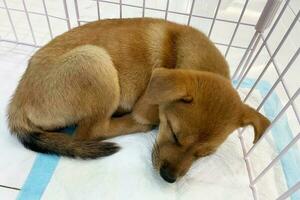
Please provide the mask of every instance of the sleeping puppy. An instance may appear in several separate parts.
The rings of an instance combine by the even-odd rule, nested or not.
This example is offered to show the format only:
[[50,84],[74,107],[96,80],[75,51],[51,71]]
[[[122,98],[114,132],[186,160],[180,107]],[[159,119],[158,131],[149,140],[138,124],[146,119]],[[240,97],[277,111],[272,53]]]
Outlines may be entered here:
[[[269,124],[269,120],[248,106],[242,103],[238,94],[232,86],[229,77],[229,68],[224,58],[213,44],[205,35],[193,28],[157,19],[144,18],[138,19],[119,19],[96,21],[71,30],[57,37],[35,53],[29,62],[28,67],[19,83],[8,109],[8,120],[10,129],[27,148],[35,151],[85,159],[111,155],[119,150],[118,145],[102,140],[113,137],[138,132],[149,131],[154,125],[159,125],[159,131],[156,143],[153,149],[153,165],[160,173],[163,179],[171,183],[175,181],[186,173],[194,160],[213,153],[225,140],[229,134],[239,127],[250,125],[254,126],[255,134],[254,143],[259,139]],[[58,133],[57,129],[74,124],[78,125],[74,136]]]

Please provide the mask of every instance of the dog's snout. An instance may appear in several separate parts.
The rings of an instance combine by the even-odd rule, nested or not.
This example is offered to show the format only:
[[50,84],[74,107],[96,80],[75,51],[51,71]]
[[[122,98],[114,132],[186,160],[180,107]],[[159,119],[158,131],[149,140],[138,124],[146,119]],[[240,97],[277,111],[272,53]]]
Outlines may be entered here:
[[163,179],[169,183],[174,183],[176,181],[176,177],[172,172],[168,166],[169,165],[163,165],[160,169],[160,174]]

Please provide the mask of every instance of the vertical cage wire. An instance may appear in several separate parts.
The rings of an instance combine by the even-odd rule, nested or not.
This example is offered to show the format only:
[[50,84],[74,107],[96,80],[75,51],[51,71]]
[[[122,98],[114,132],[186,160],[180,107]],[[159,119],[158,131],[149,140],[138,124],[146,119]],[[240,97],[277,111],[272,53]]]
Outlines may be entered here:
[[[281,82],[285,92],[289,100],[291,98],[291,94],[289,90],[288,89],[285,79],[281,79]],[[298,123],[300,124],[300,118],[298,110],[293,101],[292,105],[292,109],[294,110]],[[274,58],[273,60],[272,58],[272,62],[275,68],[275,70],[278,76],[281,76],[281,73],[284,73],[279,71],[279,67],[277,63]],[[271,57],[272,54],[268,44],[266,42],[266,46],[265,46],[269,56]],[[295,59],[298,57],[299,49],[299,47],[295,54],[297,56],[292,58]],[[264,36],[262,34],[261,36],[262,40],[264,40]]]
[[[0,6],[0,9],[4,9],[6,11],[12,32],[14,36],[15,40],[0,38],[0,41],[19,44],[38,48],[42,46],[37,42],[35,33],[34,32],[34,28],[32,22],[30,18],[30,15],[42,16],[46,18],[49,32],[49,35],[51,39],[54,37],[53,32],[50,21],[50,17],[51,18],[62,20],[66,22],[69,30],[71,28],[67,5],[66,0],[62,0],[64,4],[64,9],[66,16],[66,18],[61,17],[48,14],[48,10],[45,1],[46,0],[42,0],[42,4],[44,12],[30,11],[27,9],[27,5],[25,0],[22,0],[23,9],[13,8],[8,8],[6,0],[3,0],[3,3],[4,7]],[[28,24],[31,36],[33,42],[26,42],[20,41],[16,28],[16,26],[13,21],[10,11],[12,11],[25,14],[26,19]]]
[[214,15],[213,19],[212,24],[209,31],[208,36],[210,39],[212,31],[215,24],[216,19],[218,14],[221,2],[221,0],[218,0],[218,2]]
[[146,0],[143,0],[142,11],[142,17],[145,17],[145,8]]
[[[254,53],[255,53],[255,51],[259,43],[261,38],[260,37],[260,33],[258,32],[256,32],[253,38],[254,40],[254,44],[251,49],[247,50],[248,51],[251,53],[248,55],[245,54],[246,57],[247,55],[247,58],[243,67],[237,79],[237,81],[240,81],[245,73],[246,73],[248,69],[250,70],[248,66]],[[242,66],[243,60],[245,58],[243,58],[240,63],[242,65],[239,65],[238,68],[241,66]],[[238,89],[238,88],[239,87],[235,88]]]
[[[236,89],[239,89],[240,86],[243,81],[247,76],[254,63],[262,51],[266,44],[268,39],[270,38],[278,23],[286,9],[290,0],[287,0],[284,5],[267,35],[265,39],[256,53],[249,66],[246,66],[249,64],[246,62],[244,66],[245,71],[243,74],[243,70],[240,74],[241,79],[239,77],[236,85]],[[299,13],[298,11],[298,15],[295,17],[288,30],[284,35],[276,49],[276,51],[272,54],[271,58],[275,57],[284,42],[296,23],[299,18]],[[253,91],[259,81],[263,76],[270,64],[270,59],[267,64],[259,75],[259,76],[255,81],[255,82],[248,93],[247,92],[246,96],[243,101],[245,102]],[[251,53],[250,55],[247,59],[247,61],[251,59]],[[260,32],[258,38],[261,38],[261,34]],[[243,132],[245,131],[245,127],[242,131]]]
[[97,10],[98,21],[99,19],[100,21],[100,9],[99,2],[100,1],[96,0]]
[[165,12],[165,19],[166,21],[168,17],[169,7],[170,0],[167,0]]
[[[191,19],[192,17],[211,20],[217,22],[215,21],[222,22],[227,22],[233,24],[234,24],[238,23],[232,20],[224,19],[215,17],[215,18],[202,15],[192,14],[194,13],[188,12],[190,13],[185,13],[177,11],[170,11],[169,8],[170,0],[167,0],[167,4],[165,9],[146,7],[146,0],[143,0],[143,5],[141,6],[133,5],[126,3],[122,2],[122,5],[120,5],[120,1],[117,2],[108,0],[91,0],[94,1],[98,1],[98,4],[99,8],[97,12],[97,16],[101,18],[100,13],[100,2],[108,3],[111,4],[118,5],[119,7],[123,5],[130,7],[137,8],[141,8],[143,11],[145,16],[145,9],[149,10],[165,12],[165,19],[169,18],[168,17],[168,13],[176,14],[184,16],[186,16]],[[50,18],[54,18],[66,21],[67,23],[67,28],[70,29],[71,27],[69,12],[70,9],[68,8],[66,0],[62,0],[66,17],[64,18],[56,16],[50,15],[46,6],[43,5],[44,9],[44,13],[41,13],[33,11],[28,11],[29,15],[30,14],[45,16],[47,20],[47,24],[49,20],[48,28],[50,33],[52,31],[52,37],[51,37],[51,33],[50,34],[50,38],[52,38],[53,38],[53,31],[53,27],[51,27]],[[77,26],[81,26],[81,22],[90,22],[85,20],[80,19],[80,9],[78,4],[78,0],[74,0],[74,11],[76,15],[77,25]],[[24,13],[26,11],[19,9],[14,8],[10,8],[7,10],[11,10]],[[249,26],[253,27],[256,25],[243,22],[240,22],[241,25]],[[241,46],[231,45],[231,47],[242,49],[246,49],[247,48]],[[40,47],[40,45],[36,45],[32,44],[23,43],[21,44],[32,46]],[[218,43],[216,43],[216,44],[228,47],[228,44]],[[0,9],[5,9],[5,7],[0,6]],[[10,41],[13,42],[15,41]]]
[[81,25],[79,12],[78,1],[76,0],[74,0],[75,12],[76,13],[77,25],[80,26]]
[[191,19],[193,12],[195,0],[192,0],[191,8],[189,13],[187,25],[190,25]]
[[266,130],[259,140],[257,141],[255,145],[253,145],[247,153],[246,156],[246,158],[250,156],[249,155],[255,150],[253,149],[256,149],[258,145],[266,135],[266,133],[268,133],[276,123],[286,111],[293,101],[297,98],[300,93],[300,88],[298,88],[298,89],[295,93],[291,98],[285,105],[277,115],[274,119],[271,124]]
[[300,10],[297,15],[294,19],[292,23],[289,27],[288,29],[285,33],[279,44],[275,50],[275,52],[274,52],[266,65],[263,70],[255,81],[255,82],[246,96],[243,101],[244,102],[246,102],[249,97],[252,93],[255,88],[269,67],[272,61],[279,51],[286,40],[288,36],[293,29],[298,20],[300,15]]
[[[289,3],[289,0],[287,0],[284,5],[275,21],[272,26],[266,38],[264,38],[263,34],[257,29],[247,49],[235,71],[231,80],[237,80],[237,89],[238,89],[243,80],[247,77],[249,72],[258,56],[264,47],[267,48],[270,58],[264,68],[262,72],[260,72],[259,77],[255,81],[249,92],[247,92],[244,102],[247,100],[271,63],[274,63],[278,77],[274,84],[273,84],[271,88],[263,98],[262,102],[259,105],[256,110],[260,110],[276,87],[280,82],[283,84],[285,92],[288,96],[288,101],[284,107],[279,112],[258,142],[255,144],[247,151],[244,144],[243,133],[245,129],[242,129],[242,131],[238,130],[246,166],[248,173],[250,183],[250,187],[252,190],[253,198],[256,200],[258,199],[257,191],[255,186],[258,181],[262,179],[269,170],[273,168],[276,163],[285,155],[288,150],[295,146],[298,141],[300,137],[300,133],[297,134],[278,154],[255,178],[253,176],[252,167],[249,161],[249,157],[254,150],[260,143],[266,135],[283,115],[289,107],[292,107],[297,119],[299,125],[300,124],[297,109],[294,103],[295,99],[299,96],[300,89],[297,90],[292,97],[284,82],[284,77],[291,67],[299,55],[299,46],[296,52],[292,56],[282,72],[279,71],[278,67],[275,62],[275,57],[285,41],[291,31],[294,27],[296,23],[299,19],[299,12],[296,14],[294,19],[287,30],[273,53],[269,50],[267,41],[272,34],[274,30],[286,9]],[[300,188],[299,183],[297,183],[276,199],[282,200],[290,196]],[[262,44],[260,48],[253,59],[252,57],[255,52],[250,50],[254,45],[254,43],[258,44],[259,40],[262,40]],[[251,58],[253,60],[249,66]]]
[[267,167],[262,170],[259,175],[250,182],[251,186],[254,186],[257,182],[260,179],[275,165],[278,160],[280,160],[280,158],[282,158],[285,153],[292,147],[294,146],[299,139],[300,137],[300,133],[298,133],[294,139],[277,155],[267,166]]
[[[239,137],[242,147],[245,162],[247,171],[248,173],[250,184],[250,188],[251,188],[254,199],[254,200],[258,200],[255,184],[265,175],[267,171],[271,169],[280,158],[293,146],[294,146],[299,139],[299,134],[294,138],[292,140],[284,149],[280,151],[278,156],[273,159],[268,165],[268,166],[264,168],[262,172],[255,178],[253,176],[252,168],[250,163],[249,161],[249,157],[250,155],[259,144],[266,135],[272,128],[274,125],[281,117],[286,111],[293,101],[298,97],[300,93],[300,89],[298,89],[292,97],[277,115],[270,126],[267,129],[261,137],[256,143],[256,144],[252,146],[248,151],[247,153],[246,147],[244,143],[244,140],[242,131],[238,130]],[[287,192],[292,189],[291,187]],[[293,193],[287,193],[290,195]]]
[[66,0],[63,0],[63,3],[65,14],[66,19],[67,23],[68,30],[72,29],[71,28],[70,20],[69,13]]
[[30,18],[28,12],[25,1],[23,0],[22,1],[23,7],[25,12],[27,21],[30,29],[31,35],[35,46],[37,44],[36,40],[32,26]]
[[13,31],[13,32],[16,42],[19,42],[19,39],[17,34],[16,31],[13,21],[11,17],[10,11],[9,11],[6,0],[3,0],[4,5],[6,10],[6,12],[8,16],[11,27]]
[[[283,78],[299,55],[300,51],[300,48],[298,48],[298,49],[290,60],[286,67],[284,69],[279,75],[279,76],[273,85],[257,108],[256,110],[259,111],[263,106],[269,97],[275,89],[279,83],[283,81]],[[292,102],[292,105],[294,109],[294,111],[297,115],[297,111],[296,108],[294,104],[294,102]],[[289,96],[288,98],[290,99],[291,97]],[[299,119],[298,122],[299,123],[300,123]],[[286,93],[288,92],[286,91],[285,91]]]
[[[246,69],[247,66],[250,61],[258,43],[260,38],[259,37],[259,33],[260,32],[256,31],[251,40],[243,56],[238,65],[231,78],[232,81],[236,79],[235,78],[238,74],[242,75]],[[240,73],[240,71],[242,67],[242,71]],[[241,78],[237,78],[238,81]],[[244,65],[244,63],[245,59],[246,61]]]
[[276,27],[287,7],[290,1],[291,0],[287,0],[284,5],[276,19],[273,25],[267,35],[261,46],[252,60],[250,64],[247,68],[247,69],[240,79],[239,79],[237,84],[236,89],[238,89],[240,85],[243,81],[249,72],[251,68],[260,54],[264,47],[267,41],[268,41]]
[[53,38],[53,34],[51,26],[50,21],[48,14],[48,11],[46,5],[45,0],[42,0],[43,6],[43,7],[45,14],[46,18],[49,31],[49,33],[52,40]]
[[[245,163],[248,176],[250,184],[253,179],[253,174],[250,162],[248,157],[246,157],[247,152],[245,143],[244,138],[242,133],[239,128],[238,131],[238,137],[239,137],[242,148],[242,151],[244,158]],[[257,193],[257,189],[256,191],[255,185],[251,185],[251,183],[249,186],[252,192],[252,193],[254,200],[257,200],[258,198]]]
[[235,26],[235,27],[234,31],[232,35],[229,43],[225,53],[225,59],[227,56],[233,41],[235,37],[240,24],[242,19],[244,15],[244,13],[246,10],[246,8],[248,4],[249,0],[246,0],[244,5],[243,7],[237,23]]
[[300,189],[300,181],[297,183],[283,194],[279,197],[275,200],[283,200],[287,198],[292,195],[292,194]]
[[119,16],[121,20],[122,18],[122,0],[119,0],[119,12],[120,10]]

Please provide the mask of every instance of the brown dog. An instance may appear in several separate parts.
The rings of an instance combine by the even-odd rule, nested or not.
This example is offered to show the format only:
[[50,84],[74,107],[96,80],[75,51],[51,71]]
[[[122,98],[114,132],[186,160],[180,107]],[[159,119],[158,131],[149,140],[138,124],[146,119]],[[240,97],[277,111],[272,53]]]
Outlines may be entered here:
[[[159,134],[153,150],[153,163],[165,180],[171,182],[184,175],[196,159],[210,154],[215,151],[234,130],[241,126],[254,125],[256,142],[270,123],[266,118],[248,106],[242,103],[237,93],[233,88],[229,79],[229,70],[225,59],[205,35],[190,27],[155,19],[141,19],[106,20],[90,23],[72,30],[57,37],[36,53],[29,62],[28,68],[19,83],[8,110],[9,127],[27,148],[44,153],[53,153],[71,157],[92,158],[114,154],[118,149],[118,145],[101,140],[125,134],[150,130],[155,125],[159,125]],[[77,125],[76,134],[72,137],[53,130],[73,124]]]

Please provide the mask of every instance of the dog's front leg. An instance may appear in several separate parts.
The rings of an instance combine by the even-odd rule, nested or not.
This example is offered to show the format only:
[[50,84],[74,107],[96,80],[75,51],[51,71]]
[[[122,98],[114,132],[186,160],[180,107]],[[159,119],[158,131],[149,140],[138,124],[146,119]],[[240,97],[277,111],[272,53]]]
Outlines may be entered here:
[[155,128],[153,127],[159,124],[159,122],[158,105],[153,105],[149,104],[144,95],[139,98],[139,99],[134,106],[132,112],[121,117],[112,118],[109,122],[106,138],[133,133],[138,132],[145,132]]
[[143,124],[136,121],[133,117],[132,113],[130,113],[119,117],[113,117],[107,120],[103,120],[91,119],[88,120],[86,119],[79,123],[78,122],[78,126],[76,130],[75,137],[78,139],[97,138],[101,138],[106,139],[118,136],[123,135],[139,132],[145,132],[151,130],[154,126],[150,124]]
[[121,117],[111,118],[110,122],[109,123],[108,133],[107,137],[113,137],[121,135],[129,134],[139,132],[145,132],[150,130],[153,129],[153,125],[149,124],[142,124],[135,120],[132,113],[130,113]]
[[78,123],[78,125],[75,136],[79,139],[92,138],[101,138],[105,139],[128,134],[139,132],[145,132],[155,128],[153,127],[159,124],[158,105],[149,104],[144,95],[139,98],[139,99],[134,106],[132,112],[127,114],[120,117],[112,117],[108,119],[104,120],[103,118],[99,118],[85,119]]

